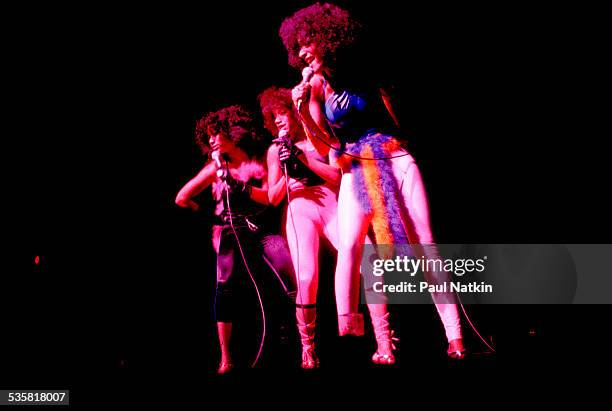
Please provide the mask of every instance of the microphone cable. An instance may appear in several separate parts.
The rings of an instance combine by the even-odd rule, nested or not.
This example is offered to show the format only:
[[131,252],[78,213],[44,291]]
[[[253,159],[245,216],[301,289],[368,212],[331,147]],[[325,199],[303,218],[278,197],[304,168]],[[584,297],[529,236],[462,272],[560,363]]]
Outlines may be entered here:
[[[490,349],[492,353],[495,353],[496,351],[482,336],[470,318],[460,297],[456,290],[451,292],[456,296],[458,303],[454,303],[455,305],[459,305],[465,318],[473,331],[486,346]],[[425,246],[428,247],[434,246],[437,247],[436,243]],[[408,235],[407,231],[403,223],[402,224],[407,236]],[[437,304],[432,296],[434,304],[438,305]],[[439,255],[437,249],[435,254]],[[446,304],[448,303],[443,303]]]
[[293,227],[294,235],[296,246],[296,257],[297,263],[296,272],[298,287],[298,294],[300,298],[300,304],[304,304],[303,302],[301,282],[300,271],[300,261],[299,246],[298,239],[297,230],[294,219],[293,212],[291,205],[291,200],[290,193],[288,185],[288,178],[287,165],[285,162],[282,169],[285,177],[285,181],[287,200],[287,206],[289,211],[291,222]]
[[[256,291],[262,315],[262,333],[258,352],[251,366],[251,369],[255,367],[259,360],[263,349],[266,333],[266,317],[262,297],[256,282],[247,262],[240,240],[234,225],[229,196],[229,190],[226,182],[225,192],[229,215],[230,225],[236,240],[243,262]],[[225,160],[226,167],[227,169],[227,160]],[[229,174],[229,169],[227,171]]]
[[[296,257],[297,267],[294,267],[296,272],[298,292],[300,299],[301,304],[303,304],[303,299],[301,289],[300,265],[300,261],[299,246],[298,239],[297,230],[294,219],[293,212],[291,205],[291,200],[290,193],[288,185],[289,183],[288,178],[289,180],[286,161],[285,163],[281,163],[282,167],[281,169],[285,178],[285,185],[287,200],[287,207],[289,211],[289,217],[291,221],[294,233],[295,242],[296,246]],[[297,301],[297,295],[296,298]]]
[[468,315],[463,303],[462,302],[460,298],[460,297],[456,291],[454,291],[455,295],[456,295],[463,313],[467,321],[475,333],[486,346],[490,349],[492,353],[496,353],[496,351],[480,334]]
[[[353,158],[360,160],[376,161],[377,160],[391,160],[409,155],[411,154],[407,152],[403,154],[386,157],[373,157],[371,158],[354,155],[339,148],[333,146],[315,133],[312,130],[306,123],[301,113],[298,110],[298,115],[300,116],[303,126],[307,129],[308,133],[316,138],[329,148],[337,152],[341,155],[347,155]],[[459,304],[466,319],[471,328],[484,344],[495,354],[496,351],[481,335],[471,320],[457,292],[455,291]],[[326,119],[329,129],[336,140],[339,140],[327,118]],[[404,226],[407,237],[408,233]]]

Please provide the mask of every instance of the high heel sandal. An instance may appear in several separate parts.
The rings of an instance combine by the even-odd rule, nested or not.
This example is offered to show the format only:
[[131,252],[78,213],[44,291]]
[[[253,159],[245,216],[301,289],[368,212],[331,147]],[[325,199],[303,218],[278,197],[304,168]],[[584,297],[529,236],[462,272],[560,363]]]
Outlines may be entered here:
[[[381,317],[372,316],[372,321],[374,328],[375,335],[378,347],[376,352],[372,355],[372,363],[379,365],[393,365],[396,361],[393,351],[397,349],[394,342],[400,340],[394,336],[394,331],[390,329],[390,325],[388,319],[390,314],[388,312]],[[388,349],[383,351],[388,351],[390,354],[382,354],[378,351],[381,345],[386,345]]]
[[301,369],[314,369],[319,368],[319,360],[316,354],[315,350],[314,343],[309,345],[305,344],[303,340],[302,345],[302,356]]
[[[301,369],[314,369],[319,367],[319,360],[317,356],[314,342],[315,336],[316,310],[316,304],[300,305],[296,304],[297,309],[296,312],[297,324],[299,332],[301,338],[302,352]],[[313,310],[307,314],[307,310]],[[299,315],[300,309],[302,315]],[[309,317],[310,322],[306,317]]]
[[454,339],[449,342],[449,346],[447,350],[447,354],[449,358],[454,359],[460,360],[465,358],[467,354],[467,351],[463,345],[463,342],[461,338],[457,338],[459,339]]

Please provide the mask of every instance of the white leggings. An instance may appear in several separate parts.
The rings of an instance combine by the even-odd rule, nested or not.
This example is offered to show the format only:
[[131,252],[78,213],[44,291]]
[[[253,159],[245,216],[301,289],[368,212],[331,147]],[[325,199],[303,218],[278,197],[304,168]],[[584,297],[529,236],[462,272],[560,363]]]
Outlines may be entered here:
[[338,245],[337,234],[337,194],[329,187],[325,185],[318,185],[309,187],[290,193],[291,200],[289,205],[290,209],[286,211],[286,235],[297,278],[298,290],[296,297],[296,303],[302,305],[315,304],[318,284],[319,238],[324,235],[336,249]]
[[[335,277],[336,299],[339,314],[353,313],[357,312],[359,301],[360,264],[363,243],[366,243],[366,233],[372,217],[371,213],[365,214],[354,192],[353,183],[353,174],[346,169],[342,177],[338,201],[338,231],[339,235],[338,258]],[[420,244],[434,244],[430,226],[429,210],[427,198],[420,172],[412,156],[408,154],[391,160],[394,175],[397,180],[404,204],[412,223],[412,230],[417,237],[411,240]],[[439,303],[436,307],[444,327],[448,341],[461,337],[460,320],[456,304],[443,304]],[[396,151],[393,156],[407,153],[404,151]]]

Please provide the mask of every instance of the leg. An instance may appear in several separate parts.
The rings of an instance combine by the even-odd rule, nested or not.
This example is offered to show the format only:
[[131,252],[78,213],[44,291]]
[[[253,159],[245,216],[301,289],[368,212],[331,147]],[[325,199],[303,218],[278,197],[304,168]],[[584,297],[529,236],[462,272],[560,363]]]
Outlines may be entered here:
[[363,319],[358,313],[360,274],[360,264],[363,244],[365,240],[367,230],[371,217],[363,212],[354,192],[352,173],[343,173],[338,200],[338,249],[338,255],[335,276],[335,287],[340,335],[350,334],[363,335]]
[[299,304],[315,304],[318,284],[318,261],[319,235],[314,221],[311,215],[314,208],[310,202],[300,198],[296,198],[290,203],[292,213],[288,213],[286,225],[287,241],[295,270],[297,286],[296,302]]
[[[379,303],[367,303],[377,344],[377,349],[372,357],[372,361],[376,364],[387,365],[391,365],[395,363],[395,357],[393,353],[395,347],[393,343],[394,339],[392,330],[390,330],[389,315],[386,303],[383,302]],[[367,290],[373,286],[372,279],[364,276],[364,286]],[[372,243],[369,234],[365,240],[366,245]]]
[[219,338],[221,353],[221,359],[218,371],[219,374],[223,374],[229,372],[233,367],[230,353],[229,349],[231,337],[232,327],[232,322],[217,322],[217,327]]
[[266,263],[274,273],[286,295],[293,304],[295,302],[296,288],[295,273],[290,251],[286,240],[281,235],[273,234],[269,234],[262,237],[263,258]]
[[391,365],[395,363],[395,357],[393,353],[395,347],[393,343],[394,338],[393,333],[390,329],[389,314],[386,304],[368,304],[368,307],[377,343],[377,350],[372,357],[372,361],[376,364]]
[[302,350],[301,367],[304,369],[311,369],[318,368],[319,362],[315,349],[316,317],[316,304],[296,304],[296,317],[298,329],[301,338]]
[[218,229],[217,268],[217,284],[215,300],[215,313],[219,338],[221,354],[221,359],[218,371],[219,375],[225,373],[231,370],[232,366],[232,361],[229,347],[231,338],[234,305],[233,296],[233,282],[235,281],[232,275],[234,268],[234,242],[230,231],[226,230],[223,231]]
[[302,198],[296,198],[290,202],[291,211],[287,215],[286,230],[289,247],[295,269],[297,280],[296,311],[296,318],[302,345],[302,358],[301,367],[305,369],[318,368],[318,360],[316,355],[314,343],[316,320],[316,300],[318,284],[318,262],[319,234],[313,218],[314,204]]
[[321,189],[324,194],[318,199],[318,203],[317,210],[318,208],[321,230],[323,236],[328,239],[332,246],[337,252],[338,248],[338,205],[337,194],[327,186],[321,186]]
[[[404,201],[408,214],[408,224],[412,224],[413,231],[417,237],[416,239],[411,239],[413,243],[432,246],[423,247],[426,251],[426,257],[433,259],[438,258],[437,250],[434,246],[433,236],[431,231],[430,224],[429,210],[427,198],[420,172],[412,157],[408,156],[400,157],[393,160],[393,168],[395,176],[398,180]],[[436,303],[436,308],[444,326],[448,342],[462,338],[459,315],[456,304],[450,304]],[[439,279],[444,273],[429,273]],[[435,277],[432,281],[436,281]]]
[[[382,303],[368,303],[368,308],[372,320],[378,347],[377,351],[373,358],[374,362],[382,364],[391,364],[395,362],[393,354],[392,334],[389,330],[388,314],[387,305]],[[324,202],[324,207],[319,208],[321,217],[324,235],[328,238],[334,247],[338,249],[337,220],[338,217],[336,196],[330,190],[330,194],[325,197],[329,200]],[[372,286],[368,278],[364,278],[364,285],[367,289]],[[364,244],[372,244],[371,240],[367,234],[364,238]]]

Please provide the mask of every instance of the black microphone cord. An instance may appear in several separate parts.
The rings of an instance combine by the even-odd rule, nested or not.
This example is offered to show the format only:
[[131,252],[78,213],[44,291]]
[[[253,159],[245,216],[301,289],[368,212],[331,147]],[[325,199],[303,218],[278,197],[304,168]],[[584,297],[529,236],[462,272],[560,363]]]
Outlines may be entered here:
[[[316,138],[329,148],[339,153],[339,155],[346,155],[359,160],[367,160],[372,161],[385,160],[389,160],[406,156],[411,155],[407,151],[406,153],[387,157],[364,157],[352,154],[347,152],[347,151],[333,146],[315,133],[308,126],[304,120],[302,115],[298,110],[298,115],[300,116],[303,126],[307,129],[308,133]],[[329,128],[332,133],[337,140],[339,140],[335,134],[330,124]]]

